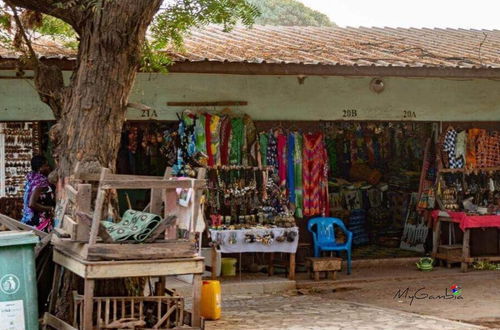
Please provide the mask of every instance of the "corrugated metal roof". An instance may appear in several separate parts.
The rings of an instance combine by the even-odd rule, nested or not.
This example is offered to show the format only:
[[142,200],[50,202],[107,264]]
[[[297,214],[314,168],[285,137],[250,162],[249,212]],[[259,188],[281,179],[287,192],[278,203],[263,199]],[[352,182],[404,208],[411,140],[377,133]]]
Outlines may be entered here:
[[[203,28],[193,29],[185,39],[184,49],[180,51],[168,51],[176,62],[196,62],[201,61],[263,63],[283,63],[337,65],[348,66],[415,67],[500,68],[500,30],[431,29],[397,28],[282,27],[272,26],[255,26],[250,29],[243,27],[237,27],[230,32],[224,32],[220,26],[208,26]],[[51,43],[37,46],[39,53],[46,57],[71,57],[75,53]],[[0,48],[0,57],[14,57],[18,54]]]

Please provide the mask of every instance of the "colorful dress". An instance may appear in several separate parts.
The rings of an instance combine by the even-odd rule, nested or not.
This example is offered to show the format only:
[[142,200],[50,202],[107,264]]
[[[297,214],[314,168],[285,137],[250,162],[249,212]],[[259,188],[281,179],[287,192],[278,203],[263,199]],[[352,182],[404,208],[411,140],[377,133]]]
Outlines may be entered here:
[[303,160],[304,168],[303,166],[304,216],[322,215],[324,216],[329,215],[328,192],[328,166],[327,155],[324,142],[323,133],[308,133],[304,135]]
[[244,126],[242,118],[232,118],[231,121],[231,128],[232,132],[230,144],[229,161],[231,165],[242,165],[242,154],[245,137]]
[[41,188],[42,191],[37,202],[42,205],[45,206],[55,207],[55,190],[54,186],[50,184],[46,176],[40,173],[31,172],[27,175],[26,179],[23,202],[24,202],[23,211],[23,217],[21,222],[36,228],[38,230],[48,232],[52,230],[53,222],[53,218],[49,212],[41,212],[31,209],[29,205],[32,194],[36,188]]
[[287,155],[286,151],[287,143],[287,137],[285,134],[279,133],[277,140],[278,162],[278,173],[280,180],[280,188],[285,191],[286,187],[287,177],[286,178],[287,172],[287,168],[286,161]]
[[231,119],[228,115],[221,120],[220,139],[221,137],[220,149],[221,165],[228,165],[229,163],[229,148],[231,133]]
[[295,216],[299,218],[303,218],[303,166],[302,162],[303,142],[302,134],[298,133],[294,133],[294,167],[294,178],[295,200]]

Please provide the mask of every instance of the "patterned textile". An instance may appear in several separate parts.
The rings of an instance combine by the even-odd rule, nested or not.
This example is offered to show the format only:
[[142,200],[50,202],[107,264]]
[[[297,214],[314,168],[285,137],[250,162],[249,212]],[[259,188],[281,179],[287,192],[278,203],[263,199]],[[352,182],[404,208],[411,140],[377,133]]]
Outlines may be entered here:
[[196,143],[196,147],[197,151],[207,154],[206,142],[205,135],[205,121],[206,117],[202,115],[199,115],[197,119],[194,130],[195,134]]
[[303,160],[304,165],[303,169],[304,213],[305,216],[322,215],[329,215],[328,186],[328,178],[327,180],[328,167],[327,156],[322,133],[309,133],[304,135]]
[[500,165],[500,137],[496,131],[490,134],[485,133],[481,135],[477,138],[477,155],[476,153],[477,165],[479,167],[495,167]]
[[220,127],[221,117],[216,115],[212,115],[210,122],[211,141],[210,146],[211,144],[211,152],[213,159],[214,165],[220,165],[221,162],[219,145],[220,143]]
[[163,220],[158,215],[154,214],[137,211],[128,209],[123,215],[122,219],[119,223],[115,223],[108,221],[103,221],[101,222],[106,229],[110,237],[115,241],[123,241],[132,240],[136,242],[142,242],[148,238]]
[[261,163],[260,165],[263,166],[267,166],[267,158],[268,138],[268,134],[264,132],[261,132],[259,135],[259,148]]
[[295,144],[294,149],[294,156],[293,156],[295,164],[294,169],[295,201],[295,216],[299,218],[303,218],[303,179],[302,175],[303,169],[302,159],[303,145],[303,136],[297,132],[293,134],[295,138],[294,140]]
[[337,149],[336,140],[332,138],[326,138],[325,140],[328,157],[329,163],[329,167],[330,171],[329,176],[332,177],[338,176],[337,152]]
[[253,121],[249,115],[245,114],[243,118],[243,121],[245,129],[245,143],[244,148],[245,152],[244,153],[245,157],[244,161],[244,165],[250,166],[254,166],[257,162],[257,134],[255,125]]
[[482,129],[473,128],[468,130],[466,148],[466,163],[468,168],[475,168],[477,165],[477,157],[476,159],[477,151],[477,146],[478,138],[486,134],[486,131]]
[[277,140],[273,132],[271,130],[268,134],[268,142],[266,154],[266,158],[267,166],[271,166],[273,167],[278,171],[277,149]]
[[284,190],[286,186],[286,182],[287,178],[286,176],[287,172],[287,168],[286,161],[287,155],[286,150],[287,138],[285,134],[279,133],[278,137],[277,138],[278,160],[278,173],[280,180],[280,188]]
[[[32,172],[27,175],[24,189],[23,206],[23,215],[21,222],[34,227],[39,230],[48,231],[52,228],[52,217],[46,212],[39,212],[32,209],[29,206],[30,199],[33,192],[36,188],[44,188],[39,197],[40,204],[47,206],[55,206],[54,198],[54,190],[51,186],[46,176],[40,173]],[[54,205],[48,205],[52,202]],[[52,193],[52,197],[48,195]]]
[[229,163],[232,165],[242,165],[242,151],[245,137],[244,136],[244,126],[242,118],[231,118],[231,128],[232,132],[230,144],[230,150]]
[[457,136],[458,134],[456,130],[450,127],[447,131],[443,143],[443,151],[447,153],[448,157],[448,162],[449,168],[464,168],[464,158],[456,158],[456,148]]
[[208,159],[208,165],[210,166],[214,166],[214,159],[213,152],[211,146],[212,146],[211,139],[211,115],[207,113],[207,114],[203,115],[205,116],[205,131],[206,147]]
[[294,133],[288,133],[287,150],[287,190],[289,198],[290,203],[294,204],[296,199],[295,196],[295,168],[294,170],[295,164],[294,160],[295,148],[295,137]]
[[229,146],[231,134],[231,119],[228,115],[222,119],[221,124],[221,134],[220,132],[221,138],[220,149],[221,161],[221,165],[228,165],[229,163]]

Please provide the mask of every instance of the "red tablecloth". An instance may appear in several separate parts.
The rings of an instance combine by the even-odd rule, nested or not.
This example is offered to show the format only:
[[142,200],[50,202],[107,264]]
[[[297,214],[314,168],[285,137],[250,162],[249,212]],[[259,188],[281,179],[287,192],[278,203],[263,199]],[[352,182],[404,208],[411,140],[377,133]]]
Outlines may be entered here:
[[460,228],[463,230],[471,228],[492,227],[500,227],[500,215],[468,215],[464,212],[458,212],[446,211],[434,210],[432,213],[432,217],[435,223],[439,216],[443,216],[440,212],[447,214],[451,218],[453,222],[459,223]]

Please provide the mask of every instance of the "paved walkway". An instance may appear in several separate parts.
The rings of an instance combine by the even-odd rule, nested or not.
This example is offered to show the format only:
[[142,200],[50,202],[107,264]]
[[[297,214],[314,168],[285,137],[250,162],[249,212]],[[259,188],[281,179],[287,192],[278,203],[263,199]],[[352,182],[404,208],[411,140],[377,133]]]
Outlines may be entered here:
[[452,329],[475,329],[480,328],[472,325],[410,313],[337,300],[321,295],[268,295],[255,297],[234,297],[223,299],[223,315],[220,321],[207,321],[206,329],[222,330],[227,329],[346,329],[437,329],[441,330]]

